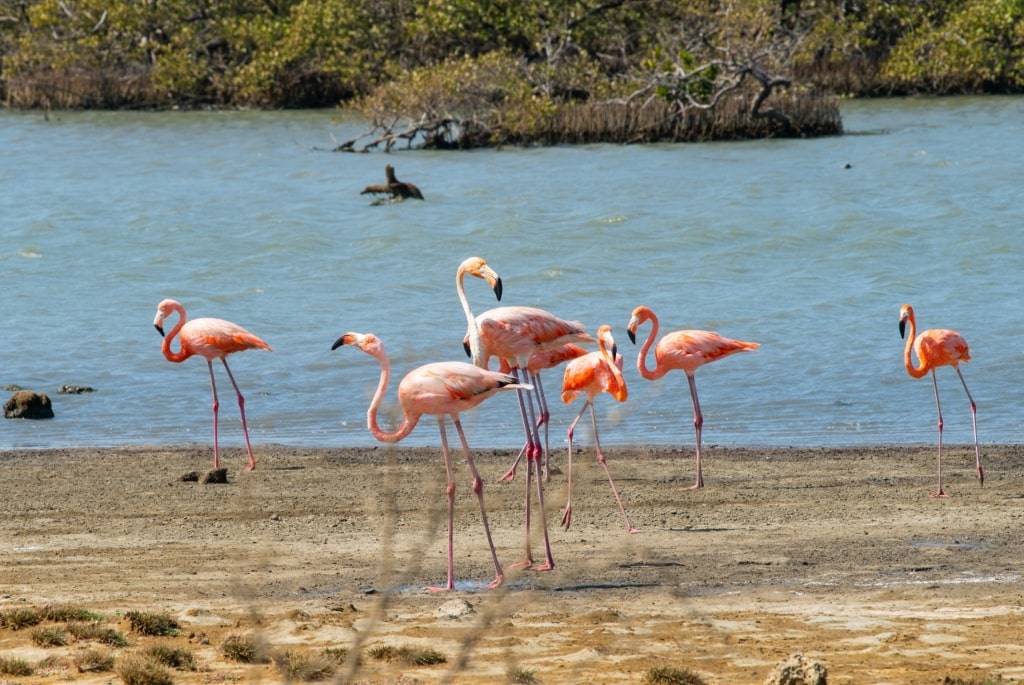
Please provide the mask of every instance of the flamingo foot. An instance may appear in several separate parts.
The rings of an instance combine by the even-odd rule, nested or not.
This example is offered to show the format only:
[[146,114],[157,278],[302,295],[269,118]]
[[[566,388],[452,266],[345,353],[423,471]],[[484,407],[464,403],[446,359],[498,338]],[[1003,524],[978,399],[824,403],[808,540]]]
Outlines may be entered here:
[[548,561],[541,565],[532,566],[530,570],[537,571],[545,571],[554,570],[555,566],[553,561]]
[[514,481],[516,473],[515,472],[515,468],[514,466],[508,470],[505,474],[498,478],[498,482],[510,481],[508,482]]
[[702,480],[699,480],[694,484],[685,488],[687,490],[696,490],[700,489],[704,487],[704,484]]
[[933,498],[946,498],[949,496],[941,489],[939,489],[939,490],[935,492],[930,494],[929,496]]
[[243,470],[248,471],[254,471],[256,466],[255,462],[254,462],[250,464]]
[[504,574],[499,574],[491,583],[487,585],[487,589],[495,589],[502,585],[504,581]]
[[454,586],[443,586],[445,587],[437,586],[429,586],[427,591],[434,593],[445,592],[449,591],[454,590]]
[[631,525],[627,527],[627,533],[630,534],[639,534],[641,531]]
[[517,569],[530,568],[533,566],[534,562],[531,556],[528,555],[523,561],[511,564],[510,568]]

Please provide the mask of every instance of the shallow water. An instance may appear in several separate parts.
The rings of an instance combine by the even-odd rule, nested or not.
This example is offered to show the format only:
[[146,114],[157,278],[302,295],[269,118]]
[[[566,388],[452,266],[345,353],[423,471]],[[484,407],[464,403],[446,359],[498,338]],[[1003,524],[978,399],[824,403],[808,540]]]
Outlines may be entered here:
[[[598,399],[602,444],[693,444],[692,411],[685,378],[677,373],[653,383],[639,378],[625,327],[634,306],[647,303],[660,315],[663,329],[704,328],[763,345],[757,353],[733,356],[697,372],[707,444],[800,446],[935,442],[936,421],[931,382],[906,375],[897,325],[900,304],[913,303],[921,328],[956,328],[968,339],[974,359],[962,369],[977,404],[982,443],[1020,442],[1024,326],[1021,179],[1024,175],[1024,98],[966,98],[850,102],[842,107],[846,136],[822,139],[679,145],[566,147],[447,153],[342,154],[323,151],[364,128],[331,112],[0,113],[0,260],[4,289],[0,335],[0,386],[14,384],[51,395],[55,420],[0,422],[0,448],[211,442],[209,381],[202,359],[178,365],[164,361],[151,320],[164,296],[179,299],[193,316],[216,316],[239,322],[275,348],[236,355],[229,361],[244,393],[253,442],[314,446],[376,444],[365,428],[365,410],[378,379],[375,361],[353,349],[329,350],[344,331],[376,332],[387,344],[397,374],[428,361],[463,358],[464,318],[455,295],[454,270],[466,255],[483,255],[504,279],[503,303],[539,306],[591,328],[609,322],[627,362],[628,403]],[[471,445],[516,448],[522,440],[514,396],[507,393],[463,417]],[[953,370],[939,369],[947,442],[971,442],[971,415]],[[373,206],[361,187],[382,182],[385,162],[422,189],[427,201]],[[242,445],[231,385],[218,368],[223,446]],[[560,445],[579,404],[564,408],[557,395],[561,371],[544,376],[553,410],[552,444]],[[476,312],[497,304],[483,282],[472,280],[467,289]],[[405,444],[437,445],[435,421],[426,418]],[[90,395],[57,395],[63,383],[92,386]],[[384,404],[393,421],[396,378]],[[578,436],[590,443],[589,425]]]

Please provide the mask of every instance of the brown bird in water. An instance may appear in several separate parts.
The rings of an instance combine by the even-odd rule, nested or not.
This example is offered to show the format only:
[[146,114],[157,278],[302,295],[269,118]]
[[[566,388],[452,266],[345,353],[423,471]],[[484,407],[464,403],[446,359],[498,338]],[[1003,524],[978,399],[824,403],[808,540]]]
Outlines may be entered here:
[[382,184],[370,185],[364,188],[361,194],[390,194],[392,200],[399,200],[409,198],[413,198],[423,200],[424,198],[418,187],[411,183],[403,182],[398,181],[395,175],[394,169],[389,163],[385,167],[387,180],[387,184]]

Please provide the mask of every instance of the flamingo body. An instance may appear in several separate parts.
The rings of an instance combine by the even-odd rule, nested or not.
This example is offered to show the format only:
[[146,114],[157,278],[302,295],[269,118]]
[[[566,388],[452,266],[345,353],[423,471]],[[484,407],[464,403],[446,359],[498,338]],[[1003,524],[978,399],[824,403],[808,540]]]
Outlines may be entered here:
[[[916,334],[916,321],[913,308],[909,305],[903,305],[900,312],[899,328],[901,337],[907,337],[904,349],[904,364],[908,374],[914,378],[920,378],[931,372],[938,417],[938,450],[937,461],[938,481],[937,490],[930,496],[937,497],[946,497],[942,482],[942,459],[941,455],[943,423],[935,370],[942,366],[952,366],[956,371],[970,402],[976,461],[976,471],[979,482],[983,486],[984,475],[980,460],[980,455],[977,436],[976,405],[959,368],[959,363],[970,361],[971,357],[967,342],[958,332],[948,329],[930,329]],[[913,364],[912,351],[918,357],[918,365]]]
[[390,362],[383,344],[376,335],[348,332],[337,339],[331,350],[344,345],[351,345],[376,358],[381,366],[380,380],[367,412],[367,426],[372,435],[381,442],[396,443],[408,436],[423,415],[437,416],[442,444],[442,451],[447,474],[448,519],[447,582],[445,588],[431,588],[450,590],[454,589],[454,498],[455,488],[452,461],[445,430],[445,416],[450,417],[459,434],[466,460],[473,477],[473,490],[477,496],[496,576],[488,587],[494,588],[502,583],[504,576],[496,554],[487,519],[483,498],[483,484],[472,457],[459,417],[460,413],[475,407],[500,391],[520,388],[513,376],[491,371],[463,362],[440,362],[423,365],[408,373],[399,384],[398,400],[403,412],[402,422],[395,431],[386,431],[378,425],[377,415],[390,379]]
[[[184,307],[176,300],[166,299],[159,303],[154,321],[155,328],[163,337],[161,350],[166,359],[179,364],[195,354],[207,360],[213,398],[214,468],[219,468],[218,421],[219,406],[212,364],[214,359],[221,360],[236,392],[241,418],[249,463],[246,470],[254,470],[255,462],[247,430],[244,408],[244,399],[227,363],[227,355],[250,349],[272,350],[267,343],[237,324],[219,318],[202,318],[187,320]],[[165,319],[175,313],[179,315],[178,321],[169,333],[165,335],[163,325]],[[176,353],[171,347],[174,337],[179,339],[179,349]]]
[[638,306],[632,313],[627,329],[631,341],[635,343],[636,331],[641,324],[647,321],[652,322],[652,328],[637,357],[637,367],[640,375],[649,380],[657,380],[672,370],[682,370],[687,376],[694,412],[695,444],[697,479],[691,489],[704,487],[701,464],[701,442],[703,419],[695,382],[695,371],[702,366],[739,352],[758,350],[760,343],[730,339],[711,331],[685,330],[666,333],[657,343],[655,350],[655,369],[647,367],[646,357],[659,332],[658,318],[651,309],[645,306]]
[[568,429],[568,496],[562,522],[567,530],[571,524],[572,466],[572,456],[574,429],[586,410],[590,409],[594,433],[597,458],[604,469],[613,493],[625,521],[627,532],[632,533],[638,532],[629,521],[609,470],[600,444],[594,404],[595,398],[602,393],[610,394],[619,402],[625,402],[628,397],[628,389],[622,373],[623,359],[617,352],[610,326],[602,325],[598,330],[597,337],[599,350],[569,361],[564,373],[561,398],[565,404],[570,404],[581,394],[586,395],[586,401]]

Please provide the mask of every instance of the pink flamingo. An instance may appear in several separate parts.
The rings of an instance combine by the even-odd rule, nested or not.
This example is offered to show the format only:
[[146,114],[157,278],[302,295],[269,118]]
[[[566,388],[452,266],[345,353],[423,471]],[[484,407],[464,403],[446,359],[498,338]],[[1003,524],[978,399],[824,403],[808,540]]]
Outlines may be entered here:
[[656,367],[652,370],[646,366],[646,356],[659,331],[659,323],[655,314],[647,306],[638,306],[632,313],[627,329],[631,341],[635,344],[637,327],[648,320],[652,321],[652,329],[637,358],[637,368],[641,375],[648,380],[657,380],[673,369],[683,370],[687,376],[693,405],[696,440],[696,464],[697,476],[695,484],[687,489],[696,489],[704,487],[701,464],[701,440],[703,420],[694,377],[695,371],[705,364],[739,352],[757,350],[760,344],[754,342],[747,342],[729,339],[713,332],[698,330],[684,330],[667,333],[658,341],[655,351]]
[[599,350],[572,360],[565,369],[563,380],[562,399],[565,404],[569,404],[582,392],[588,398],[568,429],[568,494],[566,507],[563,514],[562,523],[566,530],[570,528],[572,511],[571,503],[572,491],[572,453],[574,429],[589,406],[591,414],[597,457],[604,470],[625,522],[628,533],[638,533],[629,520],[609,470],[599,442],[598,429],[593,403],[596,396],[603,392],[610,394],[619,402],[625,402],[628,396],[628,389],[622,373],[623,357],[617,353],[617,348],[609,325],[601,325],[597,333]]
[[[464,291],[463,282],[466,274],[487,280],[489,284],[500,281],[496,273],[480,257],[472,257],[463,261],[457,272],[456,281],[458,295],[467,319],[470,348],[474,364],[481,367],[491,355],[507,363],[514,377],[520,380],[520,369],[526,373],[530,357],[534,354],[546,352],[569,343],[595,342],[580,323],[563,320],[546,311],[530,307],[500,307],[489,310],[478,316],[473,315]],[[527,446],[526,453],[528,468],[526,488],[526,554],[524,560],[513,567],[529,567],[540,572],[554,568],[544,511],[541,464],[542,448],[533,414],[533,402],[524,388],[517,391]],[[531,508],[530,486],[534,468],[536,468],[538,501],[540,508],[545,551],[545,563],[534,566],[530,544]]]
[[[910,305],[903,305],[900,312],[899,328],[901,337],[907,337],[904,352],[904,363],[908,374],[914,378],[921,378],[931,371],[938,418],[938,487],[931,497],[946,497],[942,484],[942,460],[941,455],[943,422],[935,372],[936,367],[949,365],[955,369],[967,394],[970,403],[976,460],[976,470],[979,481],[983,487],[984,477],[978,445],[976,419],[976,406],[959,367],[960,362],[967,362],[971,359],[967,342],[957,331],[945,329],[924,330],[920,335],[916,335],[916,322],[914,312]],[[920,363],[915,367],[912,360],[911,352],[912,347]],[[909,335],[904,335],[909,321]]]
[[[236,392],[249,462],[246,471],[254,470],[256,463],[251,449],[244,409],[244,399],[233,376],[226,359],[229,354],[249,349],[264,349],[270,351],[269,345],[237,324],[217,318],[200,318],[187,321],[184,306],[172,299],[165,299],[159,303],[154,323],[155,328],[163,337],[162,352],[166,359],[179,364],[196,353],[206,359],[209,370],[213,400],[214,469],[219,468],[218,425],[218,412],[219,406],[212,364],[213,360],[219,358],[222,362]],[[175,311],[180,317],[168,335],[164,334],[163,321]],[[171,351],[171,341],[180,333],[180,352]]]
[[483,500],[483,484],[473,459],[458,414],[476,406],[499,391],[523,388],[512,376],[486,370],[465,362],[441,362],[424,365],[408,373],[398,387],[398,399],[404,416],[399,427],[393,432],[385,432],[378,426],[377,413],[390,380],[390,363],[382,342],[375,335],[347,332],[332,345],[332,350],[344,345],[352,345],[377,359],[381,367],[380,380],[367,412],[368,431],[380,442],[397,443],[412,433],[422,415],[437,416],[447,477],[448,518],[447,586],[431,590],[454,590],[453,536],[455,487],[453,467],[445,430],[445,416],[451,417],[461,440],[464,454],[473,477],[472,486],[478,500],[484,527],[497,577],[487,587],[494,588],[502,584],[504,576],[493,544]]
[[[549,431],[550,414],[542,384],[540,371],[553,368],[567,361],[583,356],[588,353],[582,347],[572,344],[567,344],[551,350],[531,355],[526,371],[534,382],[538,403],[537,428],[544,427],[544,447],[545,461],[543,470],[545,483],[550,480],[550,464]],[[527,450],[528,442],[523,447],[506,473],[500,477],[499,481],[514,481],[517,465]],[[511,368],[505,360],[501,360],[498,371],[510,374]],[[471,354],[468,335],[464,341],[467,356]],[[484,361],[484,368],[489,367],[489,359]]]

